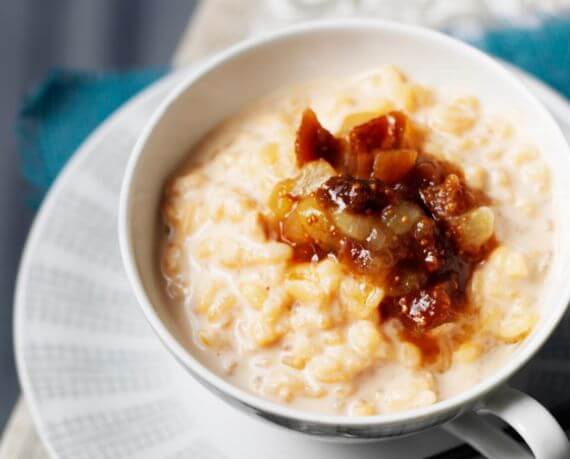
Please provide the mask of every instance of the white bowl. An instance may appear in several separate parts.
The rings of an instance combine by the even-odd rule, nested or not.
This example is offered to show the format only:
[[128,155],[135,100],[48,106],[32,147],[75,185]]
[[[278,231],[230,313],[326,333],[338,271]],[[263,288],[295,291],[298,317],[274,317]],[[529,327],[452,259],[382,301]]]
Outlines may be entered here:
[[[176,89],[159,108],[136,145],[126,171],[121,197],[119,219],[121,249],[127,274],[145,315],[167,348],[201,382],[230,403],[282,426],[323,437],[342,438],[385,438],[406,434],[446,422],[472,410],[495,412],[505,418],[521,431],[536,453],[564,451],[567,444],[560,429],[540,406],[519,393],[508,390],[485,397],[497,389],[541,347],[563,315],[570,296],[570,238],[570,206],[565,205],[564,198],[570,196],[570,152],[562,133],[545,108],[502,66],[477,50],[436,32],[387,22],[352,20],[308,24],[269,36],[244,42],[218,55],[202,66]],[[208,131],[230,115],[277,88],[315,78],[348,75],[386,64],[395,65],[414,78],[426,84],[462,87],[505,114],[521,127],[539,148],[552,169],[557,226],[551,288],[542,302],[542,318],[534,331],[519,348],[504,367],[480,383],[457,396],[426,407],[394,414],[383,414],[365,418],[325,415],[295,410],[258,397],[228,383],[205,367],[183,346],[181,333],[163,301],[156,251],[160,199],[165,180],[187,156],[192,148]],[[473,443],[487,427],[469,414],[450,426],[457,433],[469,431]],[[494,430],[479,447],[491,453],[508,443]],[[516,411],[514,418],[506,412],[505,404]],[[527,425],[532,419],[535,424],[534,431]]]

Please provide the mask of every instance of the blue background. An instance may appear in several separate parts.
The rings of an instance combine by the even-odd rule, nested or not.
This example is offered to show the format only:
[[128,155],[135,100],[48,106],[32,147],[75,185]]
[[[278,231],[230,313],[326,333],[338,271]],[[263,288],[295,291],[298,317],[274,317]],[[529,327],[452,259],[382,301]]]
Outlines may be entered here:
[[[17,397],[19,390],[14,364],[12,341],[12,309],[13,289],[20,255],[35,210],[29,206],[30,188],[23,177],[16,132],[16,120],[24,96],[46,77],[53,68],[79,69],[94,72],[103,72],[165,67],[168,62],[195,6],[196,0],[0,0],[0,208],[2,215],[0,226],[0,389],[0,433]],[[49,176],[53,177],[55,170],[49,170]]]

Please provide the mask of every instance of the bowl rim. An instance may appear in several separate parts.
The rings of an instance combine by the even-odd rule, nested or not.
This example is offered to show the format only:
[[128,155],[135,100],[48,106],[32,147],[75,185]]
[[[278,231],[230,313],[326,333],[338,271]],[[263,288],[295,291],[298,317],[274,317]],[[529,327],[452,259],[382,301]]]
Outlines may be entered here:
[[165,346],[192,374],[231,398],[262,412],[289,419],[326,426],[343,427],[387,426],[439,416],[452,411],[457,412],[473,405],[485,395],[505,382],[533,356],[550,336],[566,311],[570,297],[570,282],[559,296],[559,301],[546,318],[540,330],[535,330],[526,340],[525,346],[502,367],[478,383],[452,397],[439,401],[432,405],[393,413],[383,413],[366,417],[354,417],[346,415],[335,415],[306,411],[282,405],[249,392],[226,381],[220,376],[210,370],[179,343],[159,317],[147,295],[138,271],[131,238],[132,186],[139,160],[156,126],[177,99],[195,83],[219,65],[227,61],[236,59],[254,49],[296,36],[328,31],[332,33],[342,31],[374,30],[407,35],[436,45],[455,49],[469,59],[478,61],[500,77],[509,81],[516,89],[520,98],[535,111],[536,115],[546,120],[558,137],[558,141],[570,156],[570,149],[557,123],[539,100],[499,62],[468,44],[428,28],[376,19],[330,19],[308,22],[260,36],[247,39],[213,56],[202,63],[171,91],[152,116],[143,130],[133,149],[126,168],[120,192],[118,220],[120,250],[127,277],[147,321]]

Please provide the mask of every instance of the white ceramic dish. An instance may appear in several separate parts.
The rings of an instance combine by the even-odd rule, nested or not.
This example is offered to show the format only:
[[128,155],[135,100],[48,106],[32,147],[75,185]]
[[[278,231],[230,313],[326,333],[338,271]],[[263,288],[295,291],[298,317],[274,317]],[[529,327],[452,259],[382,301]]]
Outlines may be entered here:
[[[570,231],[570,209],[564,206],[564,199],[570,196],[570,152],[558,126],[540,103],[500,65],[472,48],[432,31],[377,21],[344,21],[305,25],[272,36],[243,43],[218,56],[181,84],[158,110],[137,144],[127,168],[122,191],[119,214],[120,243],[127,274],[148,321],[171,352],[199,381],[234,405],[277,424],[299,431],[326,438],[377,439],[407,434],[447,422],[465,414],[447,425],[453,432],[465,436],[482,451],[489,454],[523,454],[522,450],[469,412],[487,412],[501,416],[523,435],[538,457],[568,457],[569,452],[567,439],[548,412],[532,399],[518,392],[500,386],[542,346],[564,313],[570,294],[570,286],[567,281],[570,274],[569,241],[564,235]],[[554,203],[557,217],[556,252],[552,261],[553,276],[540,323],[504,368],[481,383],[459,395],[429,407],[401,413],[361,418],[322,415],[302,412],[274,404],[234,387],[206,369],[177,340],[179,331],[161,300],[161,286],[156,271],[156,225],[159,200],[165,179],[183,159],[189,150],[205,133],[228,115],[277,88],[318,77],[349,74],[382,64],[393,64],[426,84],[461,85],[487,103],[491,103],[525,129],[553,169]]]
[[[78,150],[58,178],[42,205],[27,243],[18,278],[14,317],[16,361],[24,396],[43,446],[34,435],[26,436],[25,457],[46,457],[38,451],[45,446],[53,458],[73,458],[87,456],[93,459],[130,456],[142,459],[205,457],[219,459],[288,459],[292,458],[331,459],[424,458],[451,448],[459,442],[440,428],[429,429],[413,436],[366,444],[325,443],[289,433],[233,409],[201,386],[164,348],[146,321],[128,285],[117,244],[117,216],[120,185],[129,155],[144,126],[172,88],[192,73],[191,69],[169,75],[152,85],[110,117]],[[567,402],[570,377],[568,370],[570,315],[566,317],[540,352],[516,377],[514,383],[553,408]],[[543,84],[512,69],[547,107],[570,139],[570,105]]]
[[[318,459],[375,459],[382,457],[424,458],[455,446],[458,441],[437,427],[415,435],[412,443],[406,438],[363,445],[326,444],[276,428],[233,409],[200,385],[166,350],[146,321],[124,275],[117,239],[117,217],[120,185],[128,159],[137,138],[157,107],[175,86],[193,71],[185,69],[162,78],[116,112],[77,150],[50,190],[34,223],[20,268],[15,305],[15,346],[18,371],[25,399],[41,440],[26,436],[24,457],[45,458],[39,451],[47,448],[52,458],[75,458],[83,456],[92,459],[122,458],[129,455],[138,459],[184,459],[197,457],[212,459],[288,459],[292,457]],[[568,125],[570,134],[570,106],[550,91]]]

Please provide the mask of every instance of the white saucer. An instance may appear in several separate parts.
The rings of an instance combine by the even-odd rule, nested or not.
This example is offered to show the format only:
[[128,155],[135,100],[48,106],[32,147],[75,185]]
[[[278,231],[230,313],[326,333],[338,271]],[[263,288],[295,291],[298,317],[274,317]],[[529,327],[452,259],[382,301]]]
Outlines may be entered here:
[[[213,396],[192,379],[161,346],[140,312],[124,275],[118,247],[116,221],[118,197],[124,166],[136,138],[149,116],[168,91],[186,73],[180,72],[164,78],[150,87],[121,109],[99,128],[75,154],[50,191],[34,223],[24,254],[17,285],[15,321],[15,347],[20,380],[40,436],[54,458],[182,458],[205,459],[230,458],[266,459],[307,458],[322,459],[395,457],[402,458],[425,457],[455,445],[457,441],[438,428],[404,439],[359,446],[324,443],[277,429],[236,411]],[[538,360],[534,359],[532,377],[521,375],[518,382],[548,404],[567,396],[570,375],[559,362],[569,355],[570,326],[568,316]],[[517,72],[534,93],[547,105],[570,138],[570,104],[538,81]]]

